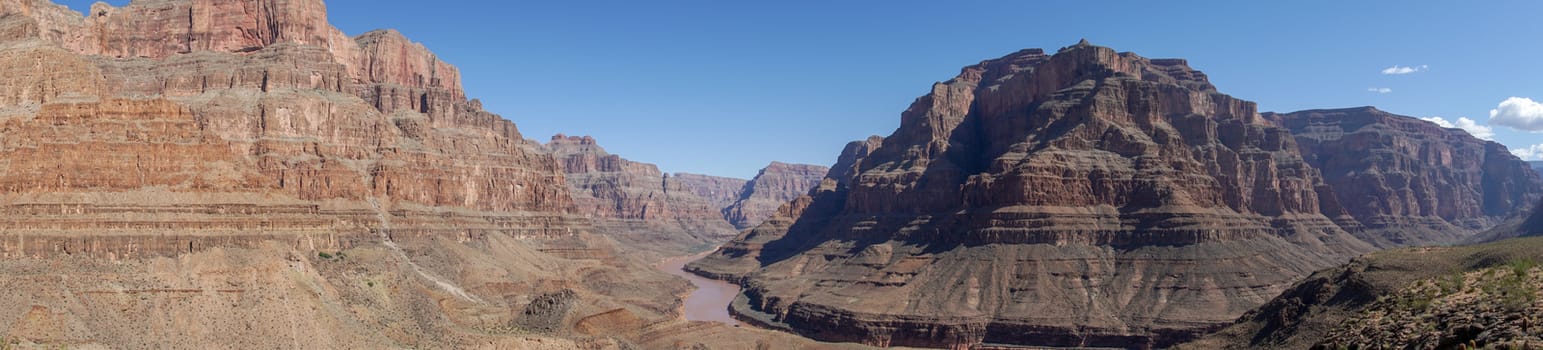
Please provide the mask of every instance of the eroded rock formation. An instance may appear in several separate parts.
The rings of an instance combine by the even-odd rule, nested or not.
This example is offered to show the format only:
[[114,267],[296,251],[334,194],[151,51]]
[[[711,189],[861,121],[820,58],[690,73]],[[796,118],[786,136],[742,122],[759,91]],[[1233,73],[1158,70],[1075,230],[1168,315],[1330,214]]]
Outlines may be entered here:
[[737,228],[742,229],[753,227],[761,223],[782,205],[800,196],[804,195],[824,178],[829,169],[825,167],[805,164],[791,164],[779,162],[773,162],[760,171],[757,176],[750,180],[739,193],[739,198],[732,204],[723,209],[723,216]]
[[[626,348],[629,342],[671,344],[695,334],[737,334],[724,326],[685,328],[676,309],[689,284],[653,270],[613,245],[578,211],[561,163],[522,136],[514,125],[465,97],[456,69],[395,31],[377,31],[350,38],[328,24],[321,0],[140,0],[118,8],[100,2],[86,15],[43,0],[0,0],[0,219],[0,338],[27,348],[527,348],[531,349]],[[511,327],[540,295],[565,290],[578,300],[538,336]],[[583,331],[610,337],[577,336],[571,322],[602,314],[639,323],[588,323]],[[740,342],[757,342],[757,337],[733,337]]]
[[1385,247],[1451,243],[1526,213],[1543,193],[1543,181],[1523,162],[1497,143],[1476,138],[1459,129],[1445,129],[1435,124],[1415,118],[1391,114],[1369,107],[1305,111],[1283,114],[1266,113],[1265,118],[1291,131],[1308,162],[1325,174],[1330,190],[1319,195],[1338,199],[1325,202],[1324,213],[1347,211],[1353,220],[1342,220],[1341,225],[1364,240]]
[[654,164],[635,162],[608,153],[589,136],[569,136],[558,134],[544,147],[557,158],[566,173],[578,211],[590,217],[605,231],[632,247],[652,249],[671,254],[682,253],[726,240],[735,234],[734,228],[724,221],[717,208],[677,179],[662,172]]
[[881,345],[961,348],[983,343],[1077,346],[1161,347],[1222,326],[1288,287],[1297,278],[1373,248],[1343,230],[1323,211],[1335,198],[1319,195],[1328,185],[1318,171],[1303,159],[1291,133],[1260,117],[1253,103],[1222,94],[1182,59],[1150,59],[1082,43],[1051,54],[1029,49],[962,69],[961,75],[936,85],[902,114],[900,127],[887,138],[852,144],[813,194],[792,201],[769,220],[690,268],[706,275],[742,281],[748,301],[734,306],[740,315],[821,339]]
[[[5,36],[0,52],[0,66],[31,72],[4,76],[5,129],[7,211],[19,211],[13,232],[73,232],[88,253],[115,257],[172,252],[141,245],[129,253],[116,244],[93,244],[93,227],[57,223],[78,212],[118,216],[114,240],[230,230],[255,234],[306,233],[323,236],[328,247],[347,247],[351,237],[383,229],[376,213],[389,213],[395,224],[392,235],[444,234],[469,238],[492,233],[523,237],[568,235],[583,229],[568,212],[573,208],[559,168],[550,157],[526,145],[514,125],[464,98],[456,72],[422,47],[391,31],[372,32],[352,40],[327,24],[320,1],[141,1],[119,9],[99,3],[88,18],[46,1],[10,0],[0,7],[12,14],[0,20]],[[36,256],[66,249],[56,245],[30,244],[4,254]],[[52,205],[78,207],[73,211],[23,209]],[[220,218],[231,211],[248,213],[240,218]]]
[[738,200],[740,192],[748,181],[744,179],[706,175],[686,173],[675,173],[671,176],[700,197],[708,201],[709,205],[715,208],[726,208]]

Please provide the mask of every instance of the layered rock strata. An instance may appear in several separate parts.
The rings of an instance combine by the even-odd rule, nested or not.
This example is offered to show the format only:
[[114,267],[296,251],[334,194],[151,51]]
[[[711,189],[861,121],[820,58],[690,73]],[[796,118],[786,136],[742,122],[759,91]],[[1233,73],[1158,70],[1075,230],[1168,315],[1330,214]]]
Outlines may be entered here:
[[[420,234],[546,236],[572,234],[572,204],[555,161],[525,144],[514,125],[464,98],[456,72],[420,46],[391,31],[372,32],[350,40],[328,25],[320,2],[215,2],[181,1],[138,2],[119,9],[99,4],[88,18],[48,2],[12,0],[2,5],[11,15],[0,21],[6,35],[0,65],[32,72],[1,77],[9,117],[5,119],[8,206],[59,204],[81,206],[85,212],[109,210],[123,216],[124,225],[149,235],[219,229],[246,230],[257,224],[176,218],[162,208],[172,202],[190,212],[231,213],[227,208],[254,207],[247,213],[308,216],[307,220],[285,218],[266,225],[276,230],[305,229],[361,235],[380,228],[376,215],[380,210],[399,217],[393,234]],[[147,204],[117,203],[101,210],[102,197],[122,197]],[[12,225],[53,220],[40,213]],[[36,228],[63,231],[94,229],[55,225]],[[188,43],[170,43],[165,38],[187,39]]]
[[739,229],[754,227],[770,216],[782,205],[800,196],[804,195],[824,178],[829,169],[825,167],[805,164],[791,164],[779,162],[773,162],[764,168],[740,190],[737,200],[723,209],[724,218]]
[[1543,193],[1543,182],[1529,166],[1497,143],[1476,138],[1459,129],[1445,129],[1435,124],[1415,118],[1391,114],[1369,107],[1305,111],[1283,114],[1266,113],[1264,118],[1291,131],[1308,162],[1325,174],[1330,190],[1319,194],[1337,200],[1321,202],[1340,206],[1323,208],[1324,212],[1347,211],[1352,219],[1340,223],[1362,239],[1382,247],[1451,243],[1492,227],[1506,220],[1524,215]]
[[708,275],[742,281],[747,299],[734,309],[742,315],[757,315],[817,339],[859,342],[875,345],[965,348],[984,343],[1072,346],[1161,347],[1215,329],[1287,288],[1297,278],[1373,248],[1340,228],[1332,218],[1344,213],[1323,211],[1334,198],[1319,195],[1328,185],[1318,171],[1304,160],[1291,133],[1260,117],[1253,103],[1222,94],[1183,60],[1151,59],[1082,43],[1051,54],[1029,49],[965,68],[955,79],[939,83],[902,114],[900,128],[884,139],[851,145],[818,188],[691,268]]
[[[571,323],[555,324],[540,337],[519,329],[518,315],[540,295],[569,289],[578,300],[562,319],[575,320],[598,314],[623,314],[652,323],[678,318],[678,298],[689,286],[623,254],[577,211],[561,164],[535,144],[524,140],[515,125],[465,98],[456,69],[395,31],[375,31],[351,38],[329,25],[320,0],[140,0],[119,8],[98,2],[87,15],[41,0],[0,0],[0,219],[0,335],[7,343],[40,348],[452,348],[475,347],[550,349],[629,347],[628,339],[573,336]],[[600,329],[622,335],[639,329]]]
[[653,164],[635,162],[608,153],[591,137],[556,135],[544,146],[561,163],[579,212],[588,216],[606,232],[632,247],[650,249],[672,254],[705,248],[734,236],[735,230],[721,216],[708,200],[697,195],[679,180],[662,172]]
[[687,173],[675,173],[671,176],[698,196],[708,201],[710,206],[716,208],[727,208],[739,199],[740,193],[748,181],[744,179],[706,175]]

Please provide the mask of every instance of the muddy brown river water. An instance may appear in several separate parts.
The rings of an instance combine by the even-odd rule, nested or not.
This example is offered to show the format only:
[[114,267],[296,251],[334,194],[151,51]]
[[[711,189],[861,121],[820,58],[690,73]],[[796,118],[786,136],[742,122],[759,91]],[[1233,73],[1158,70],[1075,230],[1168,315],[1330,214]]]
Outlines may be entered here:
[[668,258],[655,266],[660,270],[667,273],[685,278],[696,287],[685,299],[683,304],[685,318],[690,321],[698,321],[719,322],[738,327],[741,323],[731,317],[728,310],[730,304],[738,294],[740,290],[739,286],[725,282],[702,277],[683,270],[684,265],[690,262],[702,258],[713,251],[690,256],[683,256]]

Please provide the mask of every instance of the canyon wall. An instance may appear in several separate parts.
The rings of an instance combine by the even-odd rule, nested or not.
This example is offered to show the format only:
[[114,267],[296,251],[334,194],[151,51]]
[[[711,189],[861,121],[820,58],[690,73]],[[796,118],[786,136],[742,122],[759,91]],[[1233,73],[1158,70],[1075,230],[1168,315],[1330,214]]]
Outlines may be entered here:
[[733,308],[739,314],[819,339],[880,345],[964,348],[984,343],[1071,346],[1162,347],[1220,327],[1284,290],[1299,277],[1375,248],[1339,227],[1334,219],[1347,215],[1331,196],[1320,196],[1330,186],[1303,156],[1292,133],[1259,116],[1253,103],[1222,94],[1184,60],[1147,58],[1082,43],[1049,54],[1033,48],[964,68],[956,78],[936,84],[901,115],[901,125],[887,138],[851,144],[818,189],[780,209],[778,214],[690,268],[704,275],[742,281],[748,301]]
[[748,180],[735,178],[686,173],[675,173],[671,176],[698,196],[708,201],[709,205],[714,208],[726,208],[739,199],[739,195]]
[[800,196],[804,195],[824,178],[829,169],[822,166],[773,162],[762,170],[742,188],[736,201],[722,210],[725,218],[738,229],[744,229],[756,226],[772,214],[780,206]]
[[[91,232],[92,227],[61,224],[70,213],[27,212],[25,207],[58,204],[116,213],[123,229],[114,236],[149,236],[271,227],[274,232],[293,230],[362,235],[382,229],[377,211],[397,216],[393,234],[558,236],[589,229],[569,213],[574,208],[555,160],[525,144],[514,125],[464,98],[456,70],[394,31],[378,31],[349,39],[327,24],[320,1],[269,2],[142,1],[120,8],[97,4],[88,18],[46,1],[10,0],[0,6],[14,15],[0,19],[5,45],[0,51],[0,66],[30,72],[1,77],[8,118],[4,119],[8,164],[5,205],[30,217],[13,222],[26,230]],[[60,249],[34,244],[6,254],[36,255]],[[163,209],[173,204],[208,217],[194,217]],[[227,208],[243,208],[248,215],[227,215]],[[262,222],[245,222],[271,214],[275,217]],[[138,249],[137,254],[155,254],[155,249]],[[108,206],[102,198],[121,198]]]
[[1497,143],[1476,138],[1459,129],[1445,129],[1433,123],[1411,117],[1395,115],[1369,107],[1344,109],[1303,111],[1283,114],[1266,113],[1265,118],[1291,131],[1308,162],[1324,173],[1331,191],[1319,195],[1330,196],[1354,219],[1340,224],[1362,239],[1382,247],[1452,243],[1515,217],[1524,216],[1543,193],[1543,182],[1526,164]]
[[653,164],[632,161],[608,153],[590,136],[569,136],[558,134],[545,147],[562,165],[579,213],[585,214],[606,232],[631,247],[657,250],[666,253],[675,254],[708,247],[733,236],[736,230],[720,216],[718,208],[689,188],[678,179],[662,172]]
[[[43,0],[0,0],[0,219],[0,285],[0,338],[24,348],[461,348],[472,347],[550,349],[626,348],[643,341],[678,342],[692,330],[679,322],[679,298],[690,285],[654,270],[601,234],[577,207],[561,162],[522,136],[516,126],[465,97],[457,69],[397,32],[384,29],[349,38],[328,23],[321,0],[139,0],[119,8],[99,2],[85,15]],[[542,307],[545,294],[571,296],[575,305],[558,311]],[[578,321],[602,314],[638,322],[574,326]],[[716,219],[716,207],[701,210]]]

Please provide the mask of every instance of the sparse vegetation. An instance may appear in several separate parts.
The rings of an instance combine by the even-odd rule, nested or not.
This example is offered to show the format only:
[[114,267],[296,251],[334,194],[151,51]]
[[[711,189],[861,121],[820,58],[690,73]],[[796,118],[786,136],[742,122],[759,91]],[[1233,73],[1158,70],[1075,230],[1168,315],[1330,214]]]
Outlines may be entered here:
[[1513,274],[1514,275],[1520,278],[1526,278],[1531,270],[1539,264],[1536,261],[1531,259],[1514,259],[1507,264],[1510,268]]
[[335,257],[331,254],[326,252],[318,252],[318,257],[325,260],[330,260],[334,258]]
[[1440,292],[1444,295],[1451,294],[1463,291],[1466,288],[1464,276],[1460,273],[1453,273],[1437,278],[1436,283]]
[[1485,349],[1528,348],[1526,344],[1539,344],[1541,335],[1532,326],[1543,313],[1538,312],[1539,291],[1543,289],[1543,274],[1538,273],[1539,262],[1532,259],[1512,259],[1504,263],[1480,269],[1445,274],[1409,283],[1403,290],[1380,296],[1358,315],[1347,320],[1322,343],[1330,348],[1365,348],[1370,344],[1401,344],[1416,348],[1448,348]]
[[1512,260],[1508,265],[1511,274],[1495,282],[1495,291],[1502,307],[1510,311],[1524,311],[1536,301],[1539,287],[1531,283],[1529,276],[1532,269],[1538,264],[1534,261],[1529,259]]

